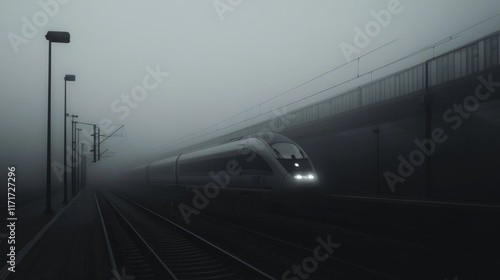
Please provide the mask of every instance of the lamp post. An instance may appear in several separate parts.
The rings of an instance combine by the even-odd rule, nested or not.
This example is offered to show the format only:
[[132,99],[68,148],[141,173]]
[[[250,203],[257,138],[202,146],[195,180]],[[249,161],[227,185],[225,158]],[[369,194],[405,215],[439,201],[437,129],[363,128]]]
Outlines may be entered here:
[[64,102],[64,154],[64,199],[63,204],[67,204],[68,203],[67,198],[67,147],[66,149],[67,144],[66,140],[67,136],[67,128],[66,117],[68,117],[68,115],[66,111],[67,105],[66,107],[67,85],[67,81],[75,81],[76,79],[75,75],[65,75],[64,79],[65,81]]
[[84,143],[81,143],[81,153],[83,153],[82,157],[81,166],[81,171],[80,175],[81,179],[81,188],[84,188],[86,184],[86,158],[85,147]]
[[70,43],[70,35],[68,32],[48,31],[45,37],[49,42],[49,48],[48,79],[48,109],[47,132],[47,153],[46,176],[46,208],[45,213],[52,214],[51,203],[51,174],[50,170],[51,162],[51,49],[52,43]]
[[79,192],[80,184],[80,172],[81,168],[80,163],[81,165],[81,161],[80,152],[81,154],[80,147],[80,133],[82,129],[80,128],[76,128],[76,170],[75,178],[76,177],[75,183],[76,181],[75,190],[75,194]]
[[76,123],[77,123],[74,119],[79,117],[76,115],[71,115],[72,119],[72,162],[71,166],[72,168],[72,172],[71,176],[72,180],[72,197],[74,197],[75,193],[75,137],[76,139],[75,134]]

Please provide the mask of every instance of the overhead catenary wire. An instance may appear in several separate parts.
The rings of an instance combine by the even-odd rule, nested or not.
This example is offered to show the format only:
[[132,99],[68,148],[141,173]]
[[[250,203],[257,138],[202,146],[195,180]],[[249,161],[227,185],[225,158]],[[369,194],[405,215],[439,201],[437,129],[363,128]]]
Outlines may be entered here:
[[[432,44],[426,46],[413,52],[388,63],[368,71],[364,73],[360,73],[359,66],[359,60],[364,57],[397,41],[399,38],[395,39],[372,50],[350,61],[335,67],[323,73],[305,81],[283,92],[247,109],[240,113],[231,116],[215,124],[211,125],[204,129],[208,131],[211,128],[216,127],[216,131],[208,132],[197,137],[186,140],[189,141],[217,132],[254,119],[263,115],[273,112],[273,109],[262,113],[260,110],[261,106],[275,99],[333,72],[353,63],[358,63],[358,71],[356,77],[347,79],[325,89],[313,93],[307,96],[284,105],[275,109],[280,109],[295,104],[332,89],[370,74],[371,78],[373,76],[373,72],[375,72],[431,49],[435,49],[436,47],[453,40],[457,38],[463,33],[471,29],[500,16],[500,12],[496,14],[467,27],[447,37]],[[245,117],[245,120],[234,123],[223,127],[218,127],[223,123],[236,117],[246,113],[255,108],[259,108],[259,114],[249,118]],[[198,132],[194,132],[175,139],[166,144],[161,145],[153,150],[158,151],[165,149],[170,149],[184,143],[183,138],[187,138],[196,134]],[[155,152],[150,152],[146,157],[150,156]],[[432,58],[435,58],[435,53],[433,51]]]

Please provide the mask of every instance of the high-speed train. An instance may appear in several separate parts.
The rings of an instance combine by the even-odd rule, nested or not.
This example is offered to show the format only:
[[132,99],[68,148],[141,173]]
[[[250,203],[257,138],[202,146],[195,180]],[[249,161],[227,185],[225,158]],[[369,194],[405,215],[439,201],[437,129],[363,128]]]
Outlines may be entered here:
[[294,142],[281,134],[273,133],[264,133],[244,137],[239,139],[194,151],[189,152],[156,161],[130,170],[130,174],[135,181],[142,181],[149,185],[158,185],[190,188],[207,186],[225,188],[229,190],[252,191],[271,191],[277,193],[282,193],[302,191],[314,191],[318,185],[318,180],[313,165],[304,151]]

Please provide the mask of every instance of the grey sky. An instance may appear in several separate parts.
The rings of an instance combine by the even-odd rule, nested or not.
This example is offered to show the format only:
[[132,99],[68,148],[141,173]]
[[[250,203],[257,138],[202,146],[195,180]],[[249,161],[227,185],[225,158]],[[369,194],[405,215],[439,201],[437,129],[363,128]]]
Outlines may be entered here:
[[[79,115],[81,121],[97,123],[104,118],[126,125],[126,137],[111,147],[118,155],[99,163],[103,167],[128,160],[131,155],[145,154],[157,147],[179,137],[205,128],[232,115],[243,111],[346,62],[346,58],[340,47],[342,42],[354,45],[355,27],[363,29],[373,18],[371,11],[379,12],[394,0],[335,1],[331,0],[312,1],[298,0],[264,1],[255,0],[153,1],[41,0],[40,3],[48,3],[54,14],[43,17],[48,14],[37,1],[0,1],[0,70],[1,158],[2,166],[18,165],[20,181],[30,185],[44,185],[47,93],[47,60],[48,44],[44,37],[48,30],[71,32],[71,44],[53,44],[53,115],[53,160],[62,160],[63,95],[65,74],[75,74],[77,81],[68,83],[68,113]],[[498,0],[467,1],[463,0],[418,1],[400,0],[399,14],[393,14],[390,21],[358,55],[363,55],[391,41],[395,42],[361,60],[360,71],[365,72],[429,45],[499,13],[500,8]],[[267,104],[265,110],[281,106],[335,84],[356,69],[352,67],[324,77]],[[150,69],[157,69],[170,75],[159,80],[147,80],[156,85],[141,102],[137,102],[126,117],[123,112],[112,109],[124,105],[121,95],[130,95],[135,86],[141,86]],[[452,41],[435,49],[436,54],[496,31],[500,25],[500,17],[496,17],[465,32]],[[25,19],[35,26],[27,33]],[[24,38],[20,44],[12,43],[13,38]],[[225,13],[215,8],[231,7]],[[425,53],[420,60],[433,54]]]

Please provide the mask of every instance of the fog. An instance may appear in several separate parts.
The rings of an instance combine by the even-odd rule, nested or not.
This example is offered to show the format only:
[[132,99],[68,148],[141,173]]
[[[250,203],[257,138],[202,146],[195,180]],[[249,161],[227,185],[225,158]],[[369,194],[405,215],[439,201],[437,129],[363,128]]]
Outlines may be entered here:
[[[211,126],[243,111],[242,119],[283,106],[341,82],[357,71],[365,73],[454,35],[458,36],[413,58],[375,73],[382,76],[444,52],[497,30],[500,25],[500,17],[495,17],[500,11],[497,0],[468,1],[444,0],[436,1],[386,0],[340,1],[318,0],[314,1],[292,0],[266,1],[260,0],[152,1],[68,1],[44,0],[38,1],[0,1],[0,71],[1,99],[0,104],[1,146],[0,151],[2,167],[17,166],[18,187],[44,187],[46,159],[48,42],[44,37],[48,30],[71,32],[70,44],[52,43],[52,161],[63,162],[64,78],[66,74],[76,74],[76,81],[67,83],[67,112],[79,116],[77,121],[101,125],[102,133],[108,135],[123,123],[124,127],[103,143],[102,151],[107,149],[100,161],[89,165],[88,176],[95,178],[112,178],[122,167],[136,165],[146,155],[167,149],[181,137],[196,132],[208,133],[219,129]],[[391,10],[396,11],[365,45],[347,57],[342,43],[355,46],[356,28],[364,29],[381,10]],[[269,99],[350,61],[354,62],[265,103]],[[328,96],[318,95],[302,102],[300,106]],[[53,187],[60,187],[61,183],[54,172]],[[68,118],[68,144],[71,129]],[[354,81],[349,87],[364,81]],[[88,130],[89,126],[79,125]]]

